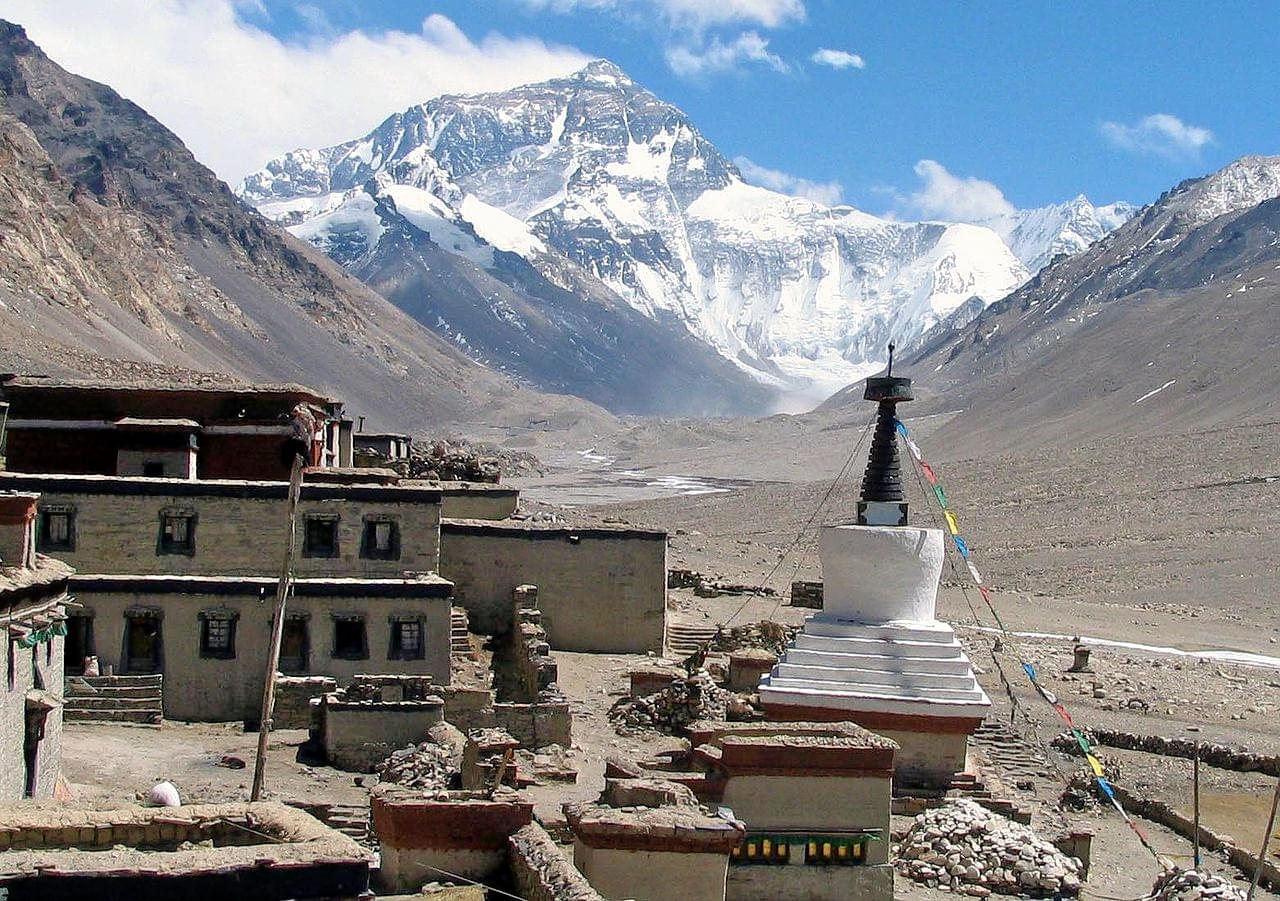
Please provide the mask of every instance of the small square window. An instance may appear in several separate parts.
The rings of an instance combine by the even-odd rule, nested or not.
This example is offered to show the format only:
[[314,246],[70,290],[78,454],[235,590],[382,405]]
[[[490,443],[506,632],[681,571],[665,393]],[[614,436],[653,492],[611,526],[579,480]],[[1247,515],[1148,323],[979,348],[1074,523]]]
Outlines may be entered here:
[[333,658],[340,659],[364,660],[368,658],[368,650],[367,635],[364,618],[356,615],[334,616],[334,629]]
[[307,557],[338,557],[338,518],[333,516],[306,516],[304,523],[303,555]]
[[42,551],[65,551],[74,550],[75,544],[74,526],[75,522],[75,511],[68,507],[50,507],[40,510],[38,547]]
[[218,612],[216,613],[201,613],[200,618],[200,656],[206,658],[231,659],[235,657],[235,645],[236,615]]
[[193,555],[195,550],[195,533],[196,515],[191,512],[166,511],[161,513],[160,522],[160,529],[157,550],[158,554],[176,554]]
[[421,619],[393,619],[390,624],[390,647],[387,659],[415,660],[424,658],[423,626]]
[[165,463],[158,461],[149,461],[143,463],[143,477],[165,477]]
[[400,557],[399,523],[392,518],[369,518],[364,521],[361,548],[361,557],[367,559],[396,560]]

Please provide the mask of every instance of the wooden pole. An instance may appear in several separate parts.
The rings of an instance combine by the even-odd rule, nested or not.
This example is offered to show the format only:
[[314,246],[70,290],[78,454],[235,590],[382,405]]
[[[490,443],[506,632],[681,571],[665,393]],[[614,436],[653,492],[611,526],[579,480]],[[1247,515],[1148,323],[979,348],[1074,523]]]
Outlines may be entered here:
[[1280,805],[1280,778],[1278,778],[1269,816],[1263,839],[1262,847],[1257,860],[1251,885],[1246,897],[1246,901],[1252,901],[1260,881],[1264,865],[1266,863],[1277,816],[1277,809]]
[[1200,744],[1198,739],[1195,744],[1193,758],[1193,814],[1194,818],[1193,835],[1193,865],[1196,870],[1200,870],[1201,862],[1200,829]]
[[296,518],[302,480],[303,460],[302,455],[296,455],[292,466],[287,504],[287,520],[288,532],[285,553],[277,589],[270,647],[267,657],[257,750],[250,801],[260,801],[263,785],[268,738],[271,727],[274,699],[275,677],[278,667],[282,639],[286,602],[292,575],[297,542]]

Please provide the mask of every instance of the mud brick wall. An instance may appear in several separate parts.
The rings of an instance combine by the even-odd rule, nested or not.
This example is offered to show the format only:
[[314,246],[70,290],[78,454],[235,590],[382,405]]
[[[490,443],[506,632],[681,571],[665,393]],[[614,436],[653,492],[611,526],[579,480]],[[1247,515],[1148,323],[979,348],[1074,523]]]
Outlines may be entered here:
[[439,486],[443,494],[443,517],[458,519],[499,520],[509,518],[516,512],[519,498],[519,489],[469,482],[442,482]]
[[527,584],[537,585],[541,622],[551,646],[558,650],[613,653],[641,653],[662,648],[666,609],[666,533],[624,528],[537,527],[523,522],[485,522],[474,520],[443,520],[441,527],[441,575],[455,583],[455,604],[467,609],[473,632],[506,633],[513,629],[511,598],[516,587]]
[[[261,602],[257,579],[228,584],[200,581],[198,585],[155,591],[130,583],[105,585],[106,581],[73,576],[71,590],[93,617],[95,651],[102,665],[111,665],[122,675],[127,611],[144,608],[157,613],[162,651],[160,669],[164,674],[163,710],[165,718],[204,721],[256,720],[259,716],[273,612],[272,600]],[[450,604],[449,597],[371,596],[355,582],[349,593],[312,595],[306,583],[297,583],[287,608],[291,615],[305,617],[309,634],[309,674],[332,677],[341,685],[373,667],[418,674],[446,684],[450,676]],[[200,654],[200,614],[211,611],[235,617],[234,656],[225,658]],[[389,659],[393,616],[416,615],[423,620],[424,656],[420,659]],[[335,617],[363,614],[367,638],[367,658],[351,659],[334,655]],[[405,590],[411,593],[419,583],[410,583]],[[306,722],[290,719],[303,729]]]
[[[56,636],[46,642],[39,642],[31,648],[22,648],[13,640],[3,641],[5,672],[13,677],[0,683],[0,802],[20,801],[24,796],[25,782],[24,744],[26,724],[26,692],[40,686],[56,695],[62,695],[64,676],[64,637]],[[58,708],[49,712],[45,720],[44,736],[37,747],[35,797],[39,799],[51,798],[60,769],[63,720],[62,709]]]
[[558,744],[567,748],[572,744],[572,717],[567,700],[559,699],[527,704],[513,703],[498,703],[493,706],[497,726],[505,730],[525,748],[536,748],[551,744]]
[[[40,505],[70,506],[74,511],[74,547],[57,551],[55,555],[85,574],[271,575],[278,571],[287,533],[286,484],[262,482],[187,482],[179,480],[148,480],[94,476],[71,477],[0,474],[0,487],[41,491]],[[439,565],[440,492],[436,489],[389,486],[304,485],[299,508],[299,536],[298,577],[399,578],[406,572],[435,572]],[[399,554],[397,560],[367,559],[360,554],[366,517],[389,517],[399,524]],[[165,511],[195,514],[193,553],[160,553],[158,547],[161,514]],[[305,519],[309,514],[338,518],[338,554],[331,557],[308,556],[301,545]]]
[[278,675],[276,681],[273,716],[273,729],[309,729],[311,720],[310,701],[337,690],[338,686],[336,679],[326,676],[307,676],[295,677]]
[[519,895],[529,901],[603,901],[603,897],[595,891],[540,825],[532,823],[513,833],[508,840],[508,860],[511,876]]
[[822,609],[824,602],[824,586],[822,581],[792,581],[791,586],[790,606]]
[[358,772],[370,772],[394,751],[426,740],[431,727],[443,721],[443,706],[439,700],[387,702],[378,701],[338,702],[335,695],[326,697],[322,702],[323,740],[326,755],[331,765],[341,769]]

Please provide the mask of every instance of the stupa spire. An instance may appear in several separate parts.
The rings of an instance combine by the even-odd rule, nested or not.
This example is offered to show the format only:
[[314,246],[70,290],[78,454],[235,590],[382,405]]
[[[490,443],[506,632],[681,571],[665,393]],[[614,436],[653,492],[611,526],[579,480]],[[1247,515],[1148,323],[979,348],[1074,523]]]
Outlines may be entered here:
[[908,508],[901,480],[901,470],[896,429],[896,404],[913,400],[910,379],[892,376],[894,344],[890,342],[888,367],[885,376],[869,377],[866,382],[864,399],[878,403],[877,415],[868,460],[861,487],[861,493],[857,506],[857,521],[859,525],[904,526],[908,525]]

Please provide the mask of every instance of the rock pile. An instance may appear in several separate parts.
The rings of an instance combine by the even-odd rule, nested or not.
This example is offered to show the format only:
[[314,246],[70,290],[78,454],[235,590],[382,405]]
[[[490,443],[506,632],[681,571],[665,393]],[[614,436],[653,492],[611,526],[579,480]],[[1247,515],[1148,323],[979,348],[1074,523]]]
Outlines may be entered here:
[[503,475],[511,476],[544,472],[543,466],[537,458],[528,452],[512,451],[455,438],[436,440],[414,440],[407,473],[414,478],[448,481],[464,481],[498,483]]
[[450,789],[458,769],[455,763],[453,753],[449,747],[433,742],[424,742],[395,751],[375,768],[380,781],[397,784],[411,788],[419,788],[430,791]]
[[700,669],[687,678],[677,678],[664,689],[639,698],[624,697],[614,705],[608,714],[619,733],[625,735],[637,731],[654,730],[674,735],[690,723],[700,720],[714,720],[725,719],[731,702],[742,702],[738,696],[720,687],[705,669]]
[[[1082,810],[1097,805],[1110,806],[1111,802],[1102,791],[1090,766],[1080,767],[1068,780],[1067,784],[1060,796],[1060,803],[1063,808]],[[1102,766],[1104,778],[1113,785],[1119,784],[1122,774],[1119,762],[1110,757],[1097,756]]]
[[974,802],[961,799],[921,813],[901,843],[895,865],[899,873],[927,886],[977,897],[986,897],[993,893],[1041,896],[1077,895],[1080,887],[1080,861],[1066,856],[1038,836],[1029,828],[995,813]]
[[783,624],[767,620],[719,631],[711,643],[710,650],[714,652],[725,653],[747,648],[766,650],[776,655],[781,655],[799,630],[799,626]]
[[1154,883],[1150,897],[1151,901],[1244,901],[1246,894],[1229,882],[1216,875],[1196,870],[1183,870],[1175,868],[1161,874]]

